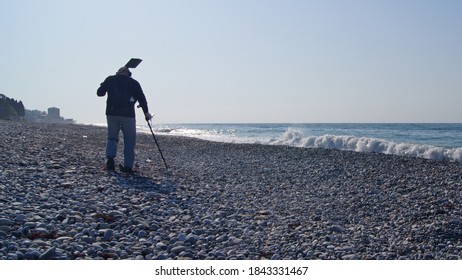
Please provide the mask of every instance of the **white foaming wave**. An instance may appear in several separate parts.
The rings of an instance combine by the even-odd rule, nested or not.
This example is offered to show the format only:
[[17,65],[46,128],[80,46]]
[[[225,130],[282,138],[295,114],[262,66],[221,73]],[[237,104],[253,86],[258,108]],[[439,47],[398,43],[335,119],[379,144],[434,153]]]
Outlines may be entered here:
[[306,137],[302,132],[294,129],[288,129],[281,138],[270,141],[268,144],[277,145],[284,145],[300,147],[345,150],[369,153],[377,153],[390,154],[423,158],[435,160],[447,160],[451,161],[462,162],[462,148],[448,148],[417,144],[403,143],[398,143],[377,138],[360,137],[345,135],[332,135],[328,134],[320,136],[310,136]]
[[188,137],[218,142],[228,142],[232,143],[237,142],[241,142],[241,139],[237,139],[232,133],[234,131],[227,131],[225,132],[221,130],[217,129],[207,129],[197,128],[177,127],[173,128],[165,127],[160,128],[156,128],[153,132],[163,135],[168,135]]
[[[428,145],[405,143],[398,143],[378,138],[361,137],[349,135],[335,135],[327,134],[319,136],[306,136],[299,130],[292,128],[287,129],[280,137],[274,138],[261,136],[253,137],[240,135],[240,136],[235,135],[234,131],[225,131],[213,129],[205,129],[181,127],[172,128],[168,127],[161,127],[154,130],[156,134],[172,135],[189,137],[218,142],[239,143],[251,143],[269,145],[281,145],[310,148],[315,148],[332,149],[353,151],[367,153],[378,153],[417,157],[435,160],[445,160],[454,161],[462,163],[462,148],[447,148]],[[145,133],[150,133],[148,129],[145,128]]]

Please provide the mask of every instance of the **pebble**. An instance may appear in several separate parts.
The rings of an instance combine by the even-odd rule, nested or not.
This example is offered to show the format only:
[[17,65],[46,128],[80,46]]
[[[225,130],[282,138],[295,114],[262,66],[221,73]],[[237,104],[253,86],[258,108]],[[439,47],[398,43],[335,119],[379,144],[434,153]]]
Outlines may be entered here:
[[342,256],[342,259],[347,260],[353,260],[357,259],[357,258],[356,254],[350,254]]
[[186,241],[187,240],[187,236],[184,234],[182,233],[178,235],[178,240],[181,241]]
[[218,143],[180,137],[159,135],[158,139],[171,169],[167,173],[150,134],[137,136],[137,162],[143,176],[129,176],[103,171],[106,129],[93,126],[32,124],[0,121],[0,146],[12,147],[0,152],[0,259],[155,259],[210,259],[214,260],[301,259],[457,259],[462,253],[462,200],[460,194],[461,164],[387,155],[263,145]]
[[11,227],[9,226],[4,225],[0,226],[0,231],[5,232],[7,233],[11,231]]
[[160,242],[156,244],[156,249],[163,251],[165,251],[168,247],[167,245],[162,242]]
[[39,256],[39,259],[42,260],[49,260],[56,256],[56,249],[57,248],[53,247],[47,250]]
[[13,221],[9,219],[5,218],[0,218],[0,226],[11,226],[9,225],[13,224]]
[[104,235],[103,237],[105,241],[107,241],[111,240],[114,235],[114,231],[110,229],[108,229],[104,231]]
[[336,225],[329,227],[329,230],[333,232],[340,233],[344,232],[346,230],[343,227]]
[[20,214],[16,216],[15,219],[17,222],[21,223],[25,222],[26,218],[26,215],[22,214]]
[[138,238],[143,238],[147,237],[148,234],[147,233],[145,230],[140,230],[138,233]]
[[172,253],[177,255],[182,252],[186,250],[186,247],[184,246],[178,246],[174,247],[170,250],[171,252]]

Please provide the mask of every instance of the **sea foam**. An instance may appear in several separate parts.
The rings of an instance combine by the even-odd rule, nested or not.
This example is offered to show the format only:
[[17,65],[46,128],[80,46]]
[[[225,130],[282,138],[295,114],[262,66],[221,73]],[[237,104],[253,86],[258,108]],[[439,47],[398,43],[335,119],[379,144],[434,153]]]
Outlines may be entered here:
[[435,160],[445,160],[462,162],[462,148],[448,148],[417,144],[407,143],[398,143],[377,138],[360,137],[348,135],[332,135],[328,134],[320,136],[305,136],[301,131],[290,128],[279,138],[270,140],[267,144],[278,145],[284,145],[300,147],[330,149],[345,150],[368,153],[377,153],[390,154],[423,158]]
[[[332,134],[327,133],[312,135],[297,128],[289,127],[279,131],[273,131],[270,125],[267,130],[260,130],[256,129],[257,125],[252,126],[244,125],[240,126],[232,125],[179,125],[175,127],[165,126],[156,128],[156,133],[168,135],[174,135],[190,137],[219,142],[238,143],[248,143],[270,145],[282,145],[300,147],[345,150],[366,153],[380,153],[423,158],[435,160],[443,160],[454,161],[462,163],[462,147],[440,147],[433,145],[412,143],[412,136],[409,142],[401,142],[388,140],[377,137],[373,137],[352,135],[343,135],[338,130]],[[145,132],[148,132],[145,127]]]

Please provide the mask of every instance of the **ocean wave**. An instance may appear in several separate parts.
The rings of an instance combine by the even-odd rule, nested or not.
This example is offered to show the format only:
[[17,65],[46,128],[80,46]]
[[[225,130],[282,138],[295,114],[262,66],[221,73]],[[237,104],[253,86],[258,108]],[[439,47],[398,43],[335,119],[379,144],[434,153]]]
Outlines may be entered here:
[[280,138],[269,141],[268,144],[277,145],[284,145],[311,148],[318,148],[344,150],[368,153],[380,153],[423,158],[435,160],[446,160],[460,162],[462,163],[462,148],[448,148],[417,144],[407,143],[398,143],[377,138],[360,137],[347,135],[330,135],[328,134],[320,136],[305,136],[301,131],[294,129],[288,129]]
[[249,143],[269,145],[281,145],[310,148],[317,148],[343,150],[353,151],[365,153],[379,153],[424,158],[434,160],[445,160],[458,162],[462,163],[462,148],[451,148],[439,147],[431,145],[399,142],[395,142],[383,139],[370,137],[362,137],[351,135],[342,135],[326,134],[318,136],[307,136],[301,130],[294,128],[289,128],[279,134],[272,135],[255,133],[251,134],[226,127],[222,128],[210,127],[194,127],[180,126],[176,127],[163,126],[154,129],[156,133],[167,135],[173,135],[197,138],[212,141],[234,143]]

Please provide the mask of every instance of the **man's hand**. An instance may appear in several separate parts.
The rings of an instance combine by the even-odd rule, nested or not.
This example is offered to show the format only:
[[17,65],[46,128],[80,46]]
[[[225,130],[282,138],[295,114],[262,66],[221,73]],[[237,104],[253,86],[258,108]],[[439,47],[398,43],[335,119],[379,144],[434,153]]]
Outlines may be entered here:
[[153,117],[148,111],[146,114],[145,112],[145,117],[146,121],[150,121]]

